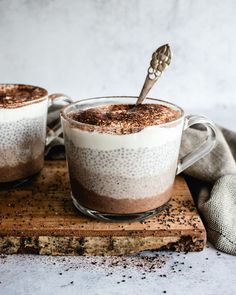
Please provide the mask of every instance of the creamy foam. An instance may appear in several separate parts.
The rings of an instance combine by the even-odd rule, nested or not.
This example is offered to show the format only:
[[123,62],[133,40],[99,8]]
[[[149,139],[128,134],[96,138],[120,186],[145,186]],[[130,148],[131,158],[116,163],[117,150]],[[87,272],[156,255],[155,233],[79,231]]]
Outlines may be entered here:
[[0,108],[0,124],[10,122],[15,122],[24,119],[31,119],[43,116],[45,116],[47,111],[48,100],[46,98],[45,100],[22,106],[23,107],[13,108]]
[[167,143],[177,139],[181,137],[180,135],[184,124],[180,123],[175,126],[171,127],[152,126],[144,128],[144,129],[136,133],[121,135],[109,134],[96,132],[92,132],[81,130],[77,128],[69,127],[66,130],[66,135],[68,139],[72,141],[74,145],[82,148],[86,148],[106,150],[110,150],[118,148],[128,148],[151,147],[160,146]]

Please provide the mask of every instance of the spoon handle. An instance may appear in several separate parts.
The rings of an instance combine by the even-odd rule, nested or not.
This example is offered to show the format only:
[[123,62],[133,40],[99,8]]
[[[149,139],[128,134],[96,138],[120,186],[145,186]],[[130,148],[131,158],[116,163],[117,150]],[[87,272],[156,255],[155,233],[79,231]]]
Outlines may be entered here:
[[143,86],[136,104],[137,105],[142,103],[146,97],[148,93],[153,86],[160,77],[163,71],[169,66],[171,59],[171,52],[170,48],[168,44],[165,44],[158,48],[152,55],[152,57],[146,78]]

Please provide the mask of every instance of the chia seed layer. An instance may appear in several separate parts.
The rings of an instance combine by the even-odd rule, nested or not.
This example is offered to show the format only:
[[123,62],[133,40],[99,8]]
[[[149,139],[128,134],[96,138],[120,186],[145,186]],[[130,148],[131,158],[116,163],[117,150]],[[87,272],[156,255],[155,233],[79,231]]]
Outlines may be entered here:
[[0,145],[0,183],[11,182],[30,176],[38,172],[42,169],[43,165],[46,126],[46,117],[42,116],[34,119],[23,119],[11,122],[1,123],[0,126],[0,136],[1,140]]

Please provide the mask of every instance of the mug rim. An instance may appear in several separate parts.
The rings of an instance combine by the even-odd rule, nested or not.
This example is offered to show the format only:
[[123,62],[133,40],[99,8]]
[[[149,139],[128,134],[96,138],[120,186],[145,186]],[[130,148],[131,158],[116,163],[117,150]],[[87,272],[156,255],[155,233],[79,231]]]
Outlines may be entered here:
[[[119,96],[103,96],[87,98],[81,99],[74,102],[63,108],[60,113],[61,118],[65,119],[67,121],[73,125],[78,126],[84,127],[86,126],[92,128],[93,128],[94,131],[99,130],[107,131],[118,130],[122,129],[123,128],[119,127],[99,126],[86,123],[79,122],[69,117],[68,118],[68,114],[66,114],[67,109],[76,105],[81,102],[86,101],[99,99],[126,98],[133,98],[137,99],[139,97],[135,96],[121,96],[117,95]],[[142,129],[155,126],[156,127],[167,127],[170,125],[178,123],[182,120],[185,114],[183,109],[177,105],[168,101],[160,99],[148,97],[144,100],[157,101],[158,101],[176,108],[180,111],[180,116],[176,119],[169,122],[156,125],[148,126],[147,126],[143,128]],[[131,129],[135,131],[135,130],[140,131],[140,127],[135,127]]]
[[32,100],[27,100],[23,102],[19,102],[12,105],[5,106],[1,106],[0,104],[0,109],[16,109],[20,107],[22,107],[36,103],[38,103],[45,100],[48,96],[48,91],[44,88],[40,86],[30,85],[32,84],[16,83],[0,83],[0,88],[6,86],[6,87],[9,86],[15,87],[19,86],[20,87],[33,88],[37,88],[43,90],[44,92],[43,96],[40,97],[36,99]]

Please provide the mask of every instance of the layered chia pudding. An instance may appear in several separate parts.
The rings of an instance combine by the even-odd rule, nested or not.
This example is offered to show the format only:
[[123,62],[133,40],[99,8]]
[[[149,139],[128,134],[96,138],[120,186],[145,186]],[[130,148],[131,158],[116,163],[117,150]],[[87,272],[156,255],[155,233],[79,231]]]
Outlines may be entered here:
[[0,155],[0,188],[4,187],[5,185],[25,179],[35,174],[41,170],[43,166],[45,139],[46,127],[47,106],[48,102],[47,97],[47,91],[41,88],[27,85],[1,84],[0,87]]
[[72,193],[73,197],[77,204],[89,209],[95,210],[102,213],[117,214],[127,214],[145,212],[160,207],[169,201],[171,196],[179,152],[181,135],[183,127],[183,120],[181,110],[161,101],[149,99],[148,103],[136,106],[131,102],[135,100],[130,98],[122,99],[116,98],[113,103],[112,99],[106,104],[103,98],[95,107],[89,103],[80,103],[70,106],[62,114],[62,120],[65,139],[67,160],[69,168]]

